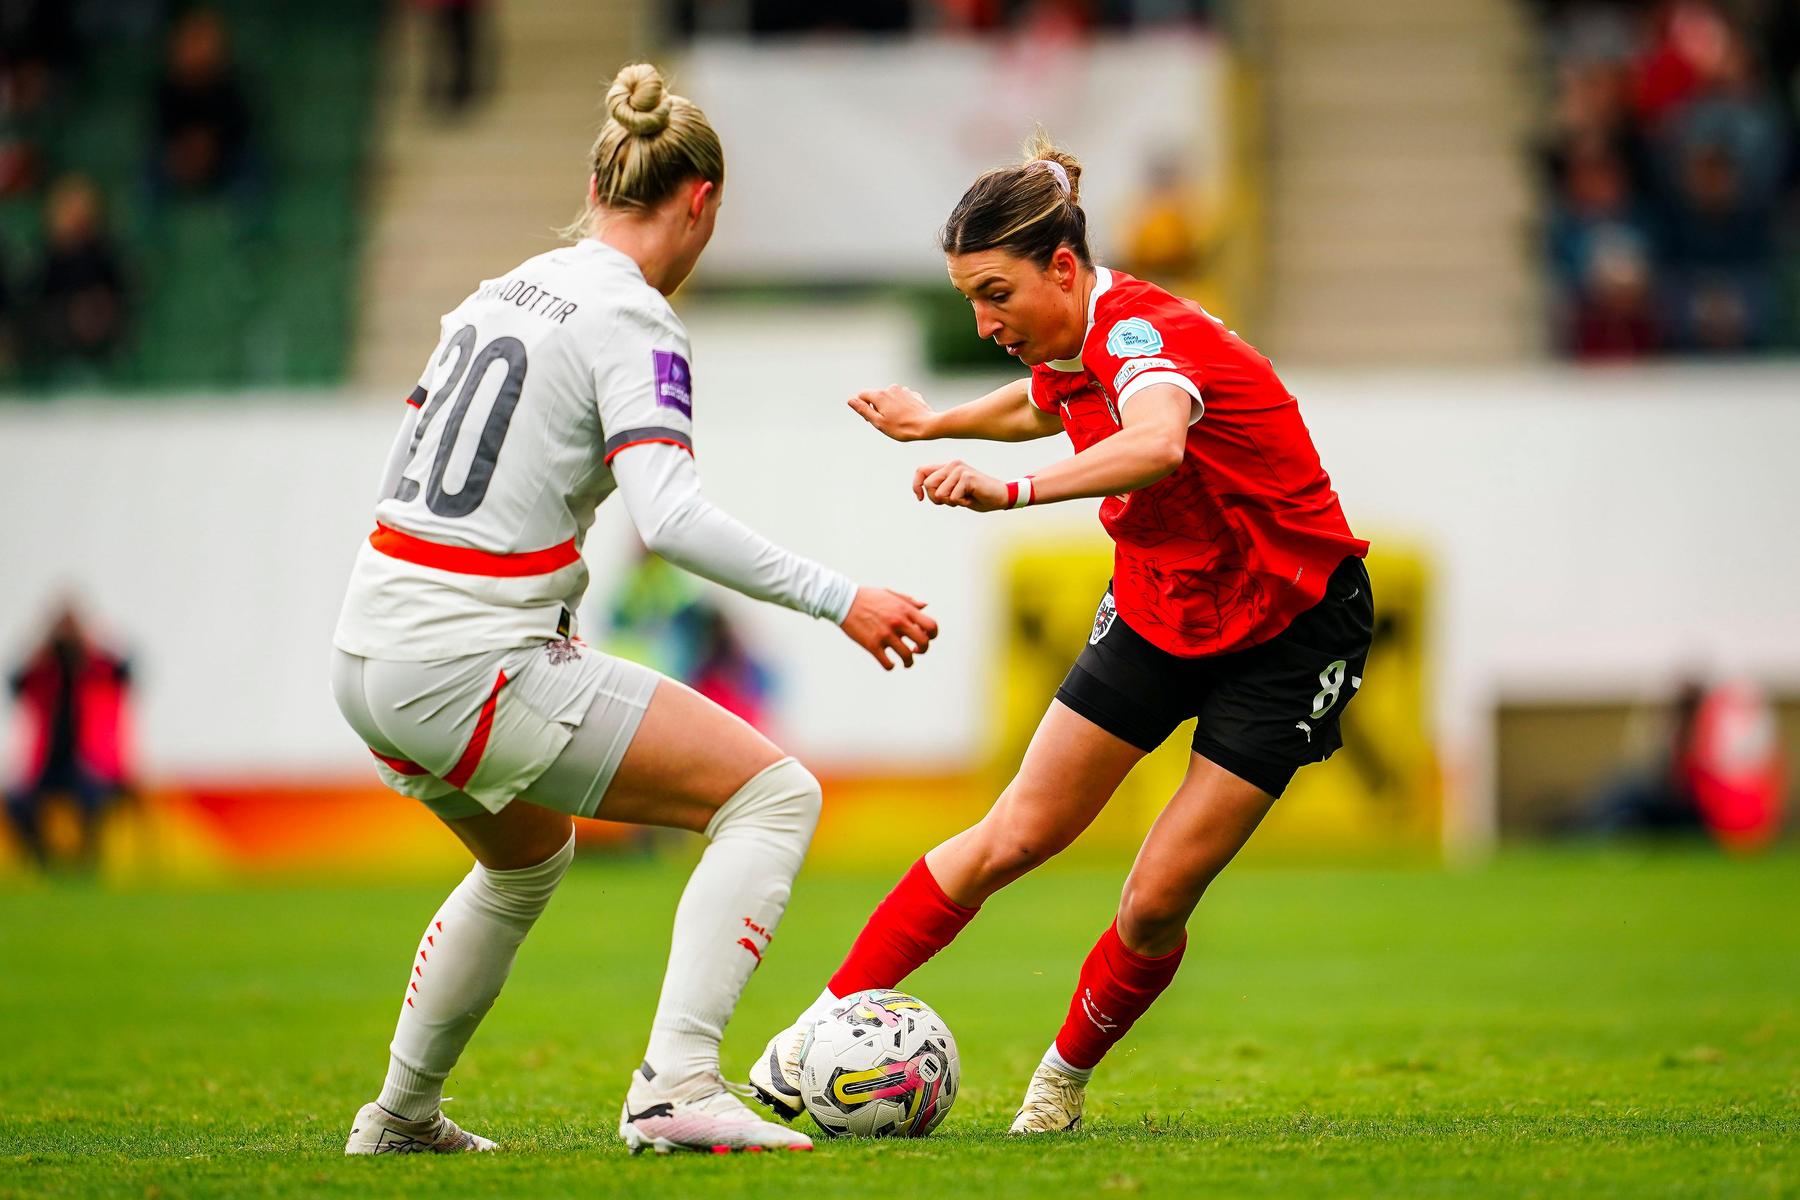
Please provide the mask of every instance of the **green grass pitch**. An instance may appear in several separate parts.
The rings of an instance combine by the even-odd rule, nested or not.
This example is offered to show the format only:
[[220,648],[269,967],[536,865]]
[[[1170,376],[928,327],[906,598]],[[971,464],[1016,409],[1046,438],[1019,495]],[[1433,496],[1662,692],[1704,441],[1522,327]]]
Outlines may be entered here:
[[[924,1142],[822,1143],[813,1155],[629,1158],[615,1135],[623,1084],[641,1053],[684,866],[641,860],[580,863],[523,951],[508,988],[451,1083],[453,1116],[503,1143],[497,1156],[345,1160],[340,1151],[350,1115],[376,1091],[409,954],[449,878],[426,885],[280,884],[207,891],[115,893],[73,886],[0,891],[0,1196],[752,1196],[1579,1196],[1800,1195],[1800,859],[1792,850],[1744,863],[1704,852],[1522,852],[1475,871],[1236,867],[1203,904],[1181,978],[1095,1078],[1087,1128],[1077,1135],[1013,1141],[1003,1132],[1031,1067],[1059,1023],[1078,962],[1109,916],[1123,868],[1047,870],[994,900],[961,941],[909,983],[945,1015],[961,1043],[963,1092],[944,1128]],[[727,1068],[738,1077],[767,1034],[812,995],[892,876],[809,870],[727,1041]]]

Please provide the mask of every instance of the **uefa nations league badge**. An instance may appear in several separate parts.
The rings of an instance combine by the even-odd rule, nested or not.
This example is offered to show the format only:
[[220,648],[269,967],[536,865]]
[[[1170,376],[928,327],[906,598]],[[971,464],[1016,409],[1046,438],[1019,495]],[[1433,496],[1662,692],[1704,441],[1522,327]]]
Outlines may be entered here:
[[1098,644],[1110,629],[1116,617],[1116,606],[1113,594],[1109,590],[1103,598],[1096,613],[1092,632],[1089,641],[1090,645]]
[[691,420],[692,414],[691,389],[691,373],[687,362],[679,353],[657,350],[652,352],[655,373],[656,403],[660,406],[670,408]]
[[1131,317],[1118,321],[1108,333],[1106,341],[1107,352],[1114,357],[1125,358],[1148,356],[1158,353],[1164,345],[1162,335],[1147,320],[1137,317]]

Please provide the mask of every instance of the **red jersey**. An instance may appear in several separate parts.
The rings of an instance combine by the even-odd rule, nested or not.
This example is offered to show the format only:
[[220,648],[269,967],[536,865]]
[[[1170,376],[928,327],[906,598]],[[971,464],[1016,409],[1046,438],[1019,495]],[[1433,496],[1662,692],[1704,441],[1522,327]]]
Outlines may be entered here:
[[1353,536],[1293,397],[1284,389],[1268,360],[1197,305],[1145,282],[1101,267],[1090,301],[1088,327],[1079,358],[1033,366],[1030,393],[1034,406],[1059,414],[1078,453],[1121,430],[1123,408],[1137,391],[1161,383],[1187,390],[1195,401],[1182,464],[1171,474],[1146,488],[1102,501],[1100,520],[1116,544],[1113,592],[1119,615],[1141,636],[1171,654],[1193,657],[1245,649],[1273,637],[1322,598],[1331,572],[1346,556],[1365,556],[1369,544]]

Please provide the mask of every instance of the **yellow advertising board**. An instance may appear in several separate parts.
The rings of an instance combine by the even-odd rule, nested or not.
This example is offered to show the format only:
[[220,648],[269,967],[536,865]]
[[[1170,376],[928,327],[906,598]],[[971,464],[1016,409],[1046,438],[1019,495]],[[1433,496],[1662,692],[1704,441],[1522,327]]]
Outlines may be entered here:
[[[1416,849],[1436,847],[1442,792],[1427,720],[1426,670],[1429,575],[1423,554],[1414,547],[1380,539],[1368,559],[1377,626],[1361,690],[1343,717],[1344,747],[1327,762],[1302,768],[1256,837],[1255,847],[1307,851]],[[1011,776],[1058,685],[1087,640],[1112,570],[1112,544],[1100,539],[1058,539],[1017,544],[1003,568],[1004,635],[999,644],[1002,699],[989,761],[994,795]],[[1111,850],[1124,843],[1134,846],[1180,782],[1187,767],[1193,724],[1190,720],[1132,772],[1081,846]]]

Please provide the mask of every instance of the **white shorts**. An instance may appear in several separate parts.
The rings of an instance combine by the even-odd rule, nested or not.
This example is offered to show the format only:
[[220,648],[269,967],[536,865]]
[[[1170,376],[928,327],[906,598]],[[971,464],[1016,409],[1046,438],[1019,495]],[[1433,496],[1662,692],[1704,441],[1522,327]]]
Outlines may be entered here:
[[375,756],[377,774],[394,791],[421,800],[440,817],[451,819],[498,811],[532,785],[563,752],[578,726],[583,733],[585,787],[558,787],[554,796],[533,795],[531,799],[577,816],[592,816],[635,733],[661,677],[652,670],[572,641],[555,641],[443,660],[406,662],[366,659],[338,650],[333,651],[332,685],[341,713]]

